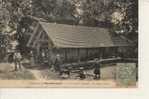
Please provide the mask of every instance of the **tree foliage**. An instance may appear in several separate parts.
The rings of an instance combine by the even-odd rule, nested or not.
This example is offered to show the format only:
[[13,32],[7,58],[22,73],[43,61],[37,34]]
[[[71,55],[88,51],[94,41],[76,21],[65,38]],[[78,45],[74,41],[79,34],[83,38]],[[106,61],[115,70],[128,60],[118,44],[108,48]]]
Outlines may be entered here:
[[115,0],[113,4],[115,7],[114,11],[116,9],[118,10],[117,14],[118,12],[121,16],[120,15],[121,19],[122,20],[118,20],[115,24],[114,22],[113,28],[114,26],[113,31],[117,33],[117,34],[121,34],[125,36],[130,39],[137,41],[138,37],[137,39],[138,33],[138,0]]
[[0,20],[0,30],[12,32],[15,31],[17,32],[17,37],[19,38],[20,42],[20,43],[25,42],[23,39],[26,39],[25,33],[29,30],[26,29],[30,28],[31,21],[28,16],[32,16],[44,19],[50,22],[62,23],[67,24],[83,25],[90,26],[102,27],[106,27],[110,28],[112,33],[125,36],[129,39],[133,40],[137,45],[138,37],[138,0],[1,0],[2,8],[1,12],[0,10],[1,15]]

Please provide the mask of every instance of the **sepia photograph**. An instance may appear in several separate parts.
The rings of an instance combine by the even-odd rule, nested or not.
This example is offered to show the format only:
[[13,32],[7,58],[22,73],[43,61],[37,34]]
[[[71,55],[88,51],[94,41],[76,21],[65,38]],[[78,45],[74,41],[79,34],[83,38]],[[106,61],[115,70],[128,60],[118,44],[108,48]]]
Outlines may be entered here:
[[138,49],[138,0],[0,0],[0,88],[70,88],[137,88],[138,86]]

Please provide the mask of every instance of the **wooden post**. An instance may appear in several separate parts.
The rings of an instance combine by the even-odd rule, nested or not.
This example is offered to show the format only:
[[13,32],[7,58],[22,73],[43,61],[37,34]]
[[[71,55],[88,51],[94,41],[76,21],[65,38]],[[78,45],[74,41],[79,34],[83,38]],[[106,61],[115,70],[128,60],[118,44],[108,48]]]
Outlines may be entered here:
[[36,44],[40,42],[37,41],[42,39],[39,37],[41,36],[43,32],[41,31],[40,30],[36,37],[32,46],[33,47],[35,47]]
[[37,59],[39,63],[40,50],[40,44],[37,44],[37,57],[39,59]]
[[100,48],[100,57],[98,58],[102,59],[103,55],[103,48]]
[[35,66],[35,57],[33,51],[31,51],[30,55],[31,53],[31,66]]
[[67,62],[67,49],[64,49],[65,58],[65,62]]
[[87,58],[88,61],[88,56],[89,58],[88,53],[88,47],[86,50]]
[[78,54],[77,52],[78,56],[78,62],[80,62],[80,49],[78,48],[77,50]]
[[116,47],[116,57],[119,57],[118,47]]
[[105,0],[104,0],[103,4],[104,4],[105,7],[107,5],[107,1]]

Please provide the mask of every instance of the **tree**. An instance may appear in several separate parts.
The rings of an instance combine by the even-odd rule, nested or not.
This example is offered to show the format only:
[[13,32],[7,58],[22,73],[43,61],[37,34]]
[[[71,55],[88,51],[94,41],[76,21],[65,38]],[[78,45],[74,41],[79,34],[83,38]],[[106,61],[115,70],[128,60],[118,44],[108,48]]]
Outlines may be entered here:
[[[0,30],[6,30],[10,27],[12,31],[9,32],[16,31],[17,33],[17,37],[20,43],[20,45],[23,45],[26,41],[28,37],[25,33],[30,31],[28,31],[32,22],[29,16],[31,16],[41,18],[46,20],[50,22],[62,23],[67,24],[83,25],[88,26],[102,27],[109,28],[111,29],[111,33],[125,36],[128,40],[129,39],[133,40],[136,44],[137,46],[138,36],[138,0],[3,0],[3,5],[4,5],[3,9],[6,9],[2,12],[6,12],[8,13],[3,13],[5,17],[6,15],[7,17],[6,22],[4,22],[0,21],[3,24],[0,24]],[[24,46],[19,47],[23,49]]]
[[113,4],[115,8],[113,9],[112,20],[111,18],[113,25],[113,32],[115,32],[115,33],[123,35],[129,39],[130,39],[136,42],[137,43],[136,41],[138,41],[138,36],[137,38],[138,34],[138,0],[115,0],[113,3]]
[[[74,4],[69,1],[71,0],[39,0],[41,1],[37,0],[33,0],[33,4],[32,7],[33,11],[31,12],[33,12],[33,16],[37,16],[36,17],[45,19],[49,21],[50,22],[64,23],[67,24],[73,24],[75,20],[73,15],[74,5]],[[70,21],[72,22],[69,22]]]
[[9,42],[8,35],[4,34],[5,33],[0,33],[0,61],[4,60],[7,50],[8,46],[9,46]]
[[109,21],[109,16],[111,13],[111,6],[108,6],[111,4],[112,0],[73,0],[75,5],[75,11],[74,16],[79,19],[79,23],[78,24],[86,25],[91,26],[96,26],[100,25],[101,22],[105,22]]
[[[21,34],[23,34],[22,31],[23,28],[21,28],[27,26],[23,23],[22,22],[22,18],[23,20],[26,16],[31,15],[31,0],[2,0],[1,3],[1,12],[3,13],[0,13],[1,17],[0,24],[1,22],[0,26],[0,30],[1,32],[9,35],[12,36],[16,36],[16,38],[15,39],[11,39],[13,43],[13,40],[15,40],[19,41],[19,46],[23,44],[21,43],[25,41],[23,38],[24,35]],[[19,49],[23,49],[24,47],[21,46]],[[25,22],[25,23],[29,24],[29,22]],[[10,38],[8,39],[12,38],[11,36]]]
[[121,36],[122,36],[129,41],[133,42],[135,46],[134,45],[133,52],[132,51],[131,55],[137,57],[138,55],[138,0],[114,0],[113,5],[114,6],[113,11],[111,22],[113,23],[113,25],[111,29],[111,33],[114,34]]

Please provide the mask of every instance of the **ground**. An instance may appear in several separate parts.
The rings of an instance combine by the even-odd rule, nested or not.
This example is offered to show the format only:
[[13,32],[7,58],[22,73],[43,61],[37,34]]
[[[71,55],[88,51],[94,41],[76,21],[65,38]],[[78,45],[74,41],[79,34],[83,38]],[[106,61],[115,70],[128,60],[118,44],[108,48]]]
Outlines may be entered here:
[[[100,80],[96,80],[96,83],[95,80],[93,78],[93,70],[87,70],[85,71],[86,75],[86,79],[82,80],[80,80],[76,77],[77,75],[77,73],[71,73],[69,79],[62,79],[59,75],[59,73],[58,73],[53,70],[52,70],[47,66],[30,66],[29,64],[23,65],[23,69],[18,71],[14,71],[14,64],[6,63],[0,63],[0,87],[12,87],[16,86],[17,87],[95,87],[93,88],[100,87],[104,87],[108,88],[119,87],[117,86],[116,77],[116,65],[112,64],[106,65],[102,67],[101,68],[101,78]],[[136,87],[136,85],[131,85],[133,86],[128,86],[131,87]],[[15,83],[14,85],[14,81],[15,79]],[[94,81],[92,82],[89,81]],[[88,85],[89,84],[91,85]]]
[[0,79],[3,80],[37,80],[48,79],[47,76],[48,78],[48,74],[46,73],[49,73],[51,74],[49,74],[51,78],[49,79],[52,79],[56,78],[56,75],[53,73],[50,73],[50,72],[48,69],[49,68],[39,68],[39,66],[31,67],[30,68],[28,67],[23,66],[23,69],[22,70],[14,71],[14,64],[6,63],[0,63]]
[[[70,78],[66,80],[62,79],[57,72],[55,72],[52,70],[47,66],[36,66],[24,65],[22,70],[20,71],[14,71],[14,64],[6,63],[0,63],[0,87],[5,88],[12,88],[16,87],[23,88],[30,88],[28,87],[35,88],[40,87],[45,88],[50,87],[50,88],[54,87],[55,88],[59,87],[68,88],[72,87],[79,88],[77,87],[86,88],[86,87],[95,88],[99,87],[106,88],[110,88],[117,87],[115,81],[110,79],[106,80],[97,80],[95,83],[93,80],[93,76],[88,74],[93,73],[91,72],[93,71],[85,71],[88,73],[87,78],[84,80],[80,80],[75,78],[76,74],[74,74],[72,73]],[[105,68],[102,70],[103,72],[107,71],[107,75],[110,75],[108,74],[112,69],[110,68]],[[89,82],[92,80],[94,82]],[[105,77],[106,79],[106,76]]]
[[21,79],[26,80],[31,79],[35,79],[34,75],[29,71],[25,69],[23,69],[20,71],[14,71],[14,65],[9,63],[0,63],[0,80],[23,80]]
[[[0,63],[0,79],[4,80],[13,79],[13,80],[18,79],[25,80],[23,79],[34,80],[57,80],[61,79],[61,78],[58,73],[52,70],[47,66],[34,66],[24,65],[22,70],[20,71],[14,71],[14,64],[6,63]],[[114,79],[115,77],[115,75],[113,71],[115,71],[115,66],[105,66],[105,67],[101,69],[101,75],[102,79]],[[85,79],[89,80],[93,80],[93,70],[87,70],[85,71],[87,78]],[[77,73],[72,73],[69,75],[71,75],[69,79],[76,79]]]

